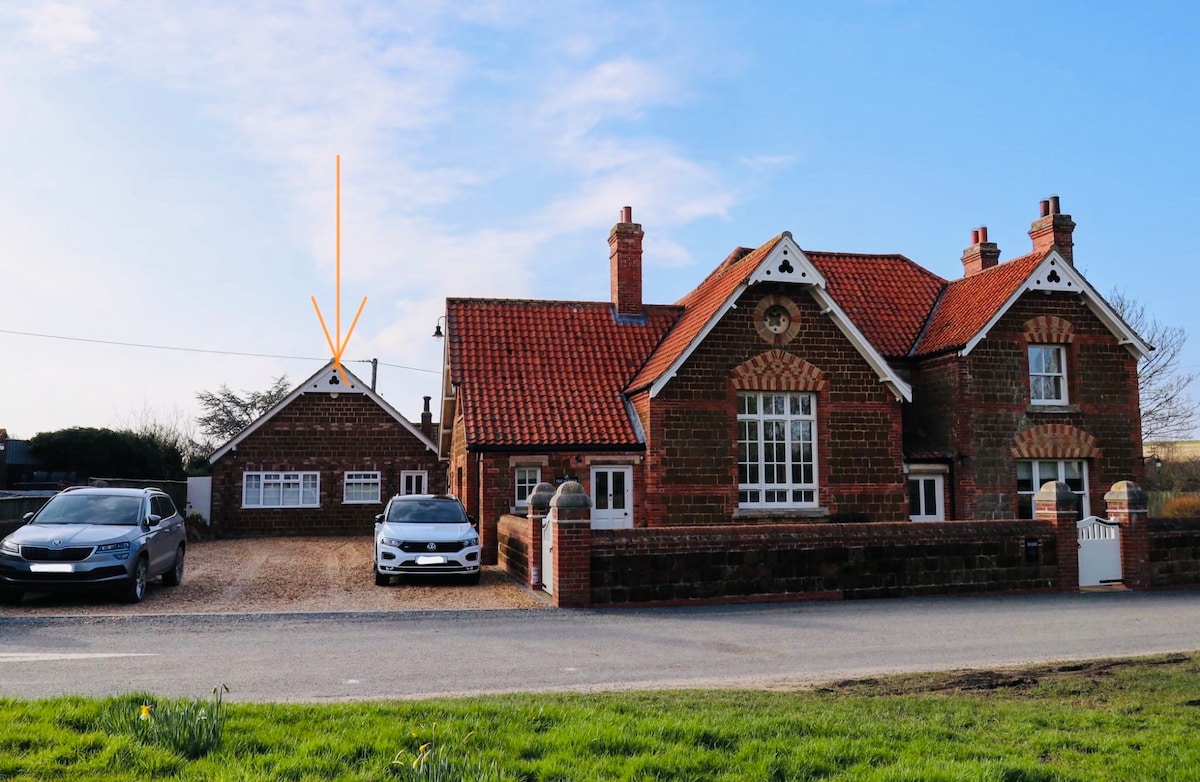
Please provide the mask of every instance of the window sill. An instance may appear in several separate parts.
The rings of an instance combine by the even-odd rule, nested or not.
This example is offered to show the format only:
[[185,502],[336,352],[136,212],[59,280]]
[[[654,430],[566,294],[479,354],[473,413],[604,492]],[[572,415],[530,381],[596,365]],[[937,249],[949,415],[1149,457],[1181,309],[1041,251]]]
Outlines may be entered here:
[[745,518],[749,517],[786,519],[793,518],[820,518],[829,516],[828,508],[818,507],[788,508],[764,508],[740,507],[733,512],[733,518]]
[[1081,412],[1080,407],[1074,404],[1058,405],[1031,405],[1027,406],[1027,414],[1043,413],[1044,414],[1077,414]]

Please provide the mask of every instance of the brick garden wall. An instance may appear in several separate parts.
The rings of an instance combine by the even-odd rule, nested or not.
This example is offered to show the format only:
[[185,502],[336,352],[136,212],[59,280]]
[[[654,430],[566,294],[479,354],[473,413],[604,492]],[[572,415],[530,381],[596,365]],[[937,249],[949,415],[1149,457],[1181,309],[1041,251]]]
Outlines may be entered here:
[[1152,588],[1193,587],[1200,586],[1200,518],[1184,519],[1149,519],[1149,551],[1150,584]]
[[[947,594],[1055,591],[1058,587],[1057,545],[1053,526],[1043,521],[970,521],[930,523],[808,524],[608,530],[592,530],[591,595],[592,605],[685,603],[689,601],[738,602],[816,598],[863,598]],[[1037,541],[1030,551],[1035,561],[1027,561],[1027,541]]]
[[[400,490],[400,472],[407,470],[427,471],[430,492],[446,491],[446,473],[433,452],[364,394],[342,394],[336,400],[325,394],[302,394],[213,465],[212,498],[213,522],[220,536],[339,535],[370,534],[386,499]],[[281,508],[263,509],[242,507],[242,474],[247,471],[316,471],[320,473],[319,508]],[[379,504],[343,504],[343,483],[345,471],[380,471],[382,482],[382,498]]]
[[[498,565],[519,583],[530,584],[530,560],[532,545],[529,520],[524,517],[505,515],[500,518],[497,524],[498,548]],[[535,555],[540,558],[540,551]]]

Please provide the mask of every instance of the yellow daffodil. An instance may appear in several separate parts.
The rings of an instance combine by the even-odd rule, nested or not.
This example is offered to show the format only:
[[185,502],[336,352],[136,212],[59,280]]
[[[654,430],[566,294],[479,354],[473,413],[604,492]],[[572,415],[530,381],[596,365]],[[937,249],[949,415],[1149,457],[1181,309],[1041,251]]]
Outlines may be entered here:
[[151,706],[145,703],[140,706],[139,719],[142,720],[149,720],[151,717]]

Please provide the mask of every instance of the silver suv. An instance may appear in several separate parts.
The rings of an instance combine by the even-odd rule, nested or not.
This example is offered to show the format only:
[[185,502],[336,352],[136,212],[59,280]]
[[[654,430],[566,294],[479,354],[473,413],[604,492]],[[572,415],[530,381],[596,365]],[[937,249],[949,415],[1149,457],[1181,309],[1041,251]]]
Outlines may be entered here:
[[51,498],[39,511],[25,515],[27,523],[0,541],[0,603],[17,603],[25,592],[45,592],[78,589],[113,588],[126,602],[139,602],[144,598],[148,580],[161,574],[164,585],[178,585],[183,578],[186,535],[184,521],[168,495],[157,489],[70,487]]
[[474,518],[468,515],[459,500],[453,495],[395,495],[388,502],[383,513],[376,516],[374,570],[376,586],[385,586],[393,575],[459,575],[476,584],[480,581],[480,546]]

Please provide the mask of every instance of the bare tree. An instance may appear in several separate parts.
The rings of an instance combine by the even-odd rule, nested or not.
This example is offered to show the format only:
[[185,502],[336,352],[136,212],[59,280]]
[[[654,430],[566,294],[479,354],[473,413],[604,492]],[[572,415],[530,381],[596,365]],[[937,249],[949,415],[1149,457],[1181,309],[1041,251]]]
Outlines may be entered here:
[[1189,394],[1189,388],[1199,375],[1181,366],[1180,359],[1188,335],[1183,328],[1159,323],[1153,316],[1147,314],[1143,305],[1119,290],[1110,293],[1109,302],[1126,323],[1156,349],[1140,361],[1138,385],[1141,408],[1142,437],[1145,442],[1185,438],[1193,434],[1200,412],[1200,404]]
[[201,432],[219,442],[228,439],[254,421],[257,417],[287,396],[291,390],[286,373],[274,381],[271,387],[263,391],[243,391],[240,395],[222,384],[216,392],[203,391],[196,394],[204,413],[197,419]]
[[121,423],[121,429],[145,436],[178,451],[186,462],[195,457],[206,455],[213,450],[211,443],[200,437],[197,431],[196,424],[189,414],[177,406],[167,410],[155,408],[148,403],[144,403],[142,408],[128,416]]

